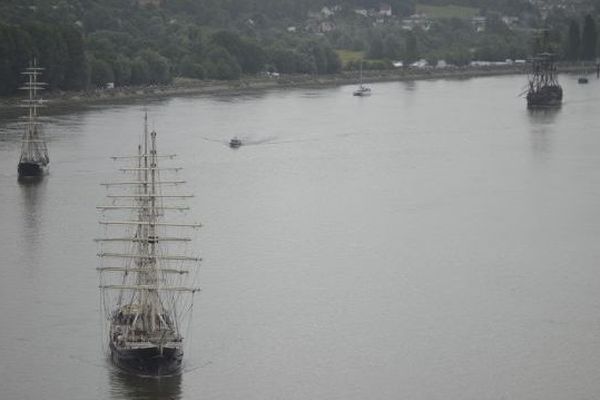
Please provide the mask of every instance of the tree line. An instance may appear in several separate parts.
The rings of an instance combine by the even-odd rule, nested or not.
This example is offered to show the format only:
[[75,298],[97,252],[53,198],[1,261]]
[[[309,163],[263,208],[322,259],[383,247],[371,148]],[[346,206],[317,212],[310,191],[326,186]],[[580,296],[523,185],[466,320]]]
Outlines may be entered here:
[[[403,60],[406,64],[423,57],[432,61],[443,59],[452,64],[463,65],[475,59],[498,61],[528,57],[535,48],[531,33],[524,29],[511,30],[501,21],[499,9],[530,14],[531,3],[525,0],[428,0],[428,4],[458,4],[478,7],[487,20],[485,32],[476,32],[470,20],[454,18],[436,19],[429,29],[418,28],[408,31],[401,27],[401,18],[415,12],[415,0],[390,0],[395,20],[380,25],[353,12],[353,8],[379,9],[380,0],[341,0],[333,2],[342,6],[330,20],[336,25],[333,31],[320,34],[305,30],[308,11],[318,11],[329,2],[321,0],[163,0],[158,7],[142,5],[138,0],[3,0],[0,4],[0,95],[15,94],[22,80],[20,73],[34,57],[46,69],[44,77],[51,89],[76,90],[103,86],[110,81],[119,86],[169,83],[175,76],[202,79],[238,79],[243,75],[264,72],[326,74],[339,72],[343,67],[335,49],[356,50],[369,59],[366,68],[392,68],[391,60]],[[569,60],[590,59],[596,57],[597,35],[593,16],[587,16],[581,26],[564,15],[553,14],[547,20],[551,47],[564,50],[560,55]]]
[[35,57],[39,65],[45,66],[44,79],[50,89],[71,90],[81,90],[91,86],[101,86],[113,81],[117,86],[169,83],[175,75],[200,79],[238,79],[243,74],[254,74],[267,70],[285,73],[324,74],[340,72],[341,64],[339,58],[326,41],[317,39],[297,39],[284,42],[277,41],[266,45],[255,40],[231,31],[222,30],[206,34],[200,29],[194,27],[163,37],[159,36],[156,43],[150,43],[123,32],[99,31],[89,34],[85,39],[82,32],[74,26],[56,26],[39,22],[21,26],[0,24],[0,95],[8,95],[16,93],[22,79],[20,73]]
[[582,60],[590,61],[596,59],[597,53],[597,39],[598,35],[595,22],[592,16],[589,14],[585,16],[583,23],[583,28],[581,31],[579,22],[572,19],[569,25],[568,38],[566,45],[565,53],[566,59],[573,61]]
[[[20,73],[34,57],[46,69],[44,77],[50,89],[77,90],[101,86],[113,81],[117,86],[168,83],[177,76],[201,79],[239,79],[242,74],[254,74],[264,71],[287,73],[324,74],[339,72],[341,68],[340,60],[326,38],[309,35],[286,35],[262,25],[260,15],[245,15],[234,20],[226,13],[223,23],[211,26],[203,20],[205,12],[222,12],[240,1],[223,2],[204,0],[197,1],[171,0],[160,8],[139,6],[136,0],[106,0],[102,2],[90,0],[64,0],[54,7],[49,0],[38,0],[34,9],[15,0],[5,0],[9,4],[0,4],[0,95],[14,95],[22,81]],[[282,1],[283,5],[298,7],[293,1]],[[264,4],[269,3],[263,0],[255,3]],[[236,11],[243,12],[243,6]]]
[[83,37],[79,31],[72,27],[60,26],[56,27],[40,23],[32,23],[25,26],[0,25],[0,95],[15,94],[22,81],[21,71],[35,58],[39,65],[45,66],[44,79],[51,88],[60,88],[66,90],[77,90],[83,88],[87,83],[87,62],[84,49]]

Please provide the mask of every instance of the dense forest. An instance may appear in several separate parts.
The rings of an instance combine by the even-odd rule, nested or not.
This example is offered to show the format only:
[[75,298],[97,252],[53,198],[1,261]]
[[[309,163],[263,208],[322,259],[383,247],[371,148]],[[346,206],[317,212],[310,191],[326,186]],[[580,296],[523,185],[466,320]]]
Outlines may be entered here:
[[[425,27],[406,28],[402,21],[416,12],[420,3],[413,0],[387,0],[393,16],[381,14],[381,0],[340,0],[332,2],[321,0],[3,0],[0,4],[0,95],[14,94],[20,83],[20,72],[34,57],[46,70],[44,78],[52,89],[75,90],[102,86],[111,81],[117,86],[167,83],[177,76],[201,79],[237,79],[243,75],[269,72],[315,74],[331,74],[353,65],[340,59],[340,50],[352,51],[371,60],[368,65],[373,68],[389,68],[393,60],[413,61],[418,58],[443,59],[452,64],[465,64],[474,59],[496,60],[526,58],[532,51],[533,30],[550,26],[552,46],[565,58],[576,59],[595,57],[597,44],[594,18],[583,19],[564,12],[554,12],[542,19],[539,9],[527,0],[427,0],[427,4],[441,10],[448,6],[460,6],[486,18],[486,29],[479,33],[470,19],[457,17],[439,18]],[[501,18],[506,15],[520,17],[518,29],[511,29]],[[600,12],[600,1],[589,0],[586,8],[595,16]],[[363,16],[358,10],[369,10]]]

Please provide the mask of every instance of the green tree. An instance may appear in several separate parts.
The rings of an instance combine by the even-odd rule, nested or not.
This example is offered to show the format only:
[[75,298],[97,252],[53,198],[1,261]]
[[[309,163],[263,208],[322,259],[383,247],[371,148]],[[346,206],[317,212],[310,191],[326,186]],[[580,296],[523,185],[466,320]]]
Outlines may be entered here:
[[0,80],[0,94],[5,95],[12,94],[17,88],[18,81],[13,71],[13,65],[15,61],[15,45],[13,36],[14,34],[9,27],[0,25],[0,76],[4,78]]
[[62,88],[65,79],[68,60],[68,52],[66,44],[62,37],[57,27],[41,23],[33,23],[24,27],[30,34],[32,39],[33,49],[32,55],[37,58],[39,64],[45,68],[44,75],[44,79],[48,84],[50,89]]
[[263,69],[266,59],[266,53],[260,46],[248,39],[244,39],[237,34],[229,31],[220,31],[212,35],[211,40],[214,45],[219,46],[227,50],[227,52],[235,58],[242,71],[248,73],[255,73]]
[[143,50],[140,54],[141,58],[147,63],[148,67],[148,79],[147,83],[159,84],[163,84],[167,83],[171,81],[170,66],[168,59],[165,58],[155,51],[151,50]]
[[415,1],[411,0],[390,0],[389,3],[391,5],[393,14],[396,15],[407,16],[415,13]]
[[324,46],[317,42],[313,41],[306,43],[304,48],[302,52],[313,57],[316,68],[316,72],[320,74],[327,73],[327,58]]
[[583,30],[581,47],[582,51],[582,58],[585,60],[591,60],[595,59],[596,55],[597,35],[596,29],[595,22],[592,16],[589,13],[584,20],[584,25]]
[[384,46],[383,44],[383,40],[380,34],[375,33],[371,35],[368,41],[367,57],[373,59],[379,59],[384,56],[383,51]]
[[297,72],[298,56],[296,52],[290,49],[278,46],[276,46],[269,49],[267,53],[269,62],[274,65],[277,71],[281,73],[293,73]]
[[90,62],[90,79],[92,84],[98,87],[102,87],[110,82],[114,82],[114,73],[111,66],[107,61],[91,57]]
[[419,57],[417,45],[417,39],[413,31],[408,31],[405,41],[406,50],[405,53],[405,64],[409,64],[415,61]]
[[22,71],[32,61],[34,48],[29,33],[19,27],[0,24],[0,95],[11,95],[17,92],[23,81]]
[[190,46],[190,52],[192,56],[199,58],[204,55],[205,48],[205,44],[203,38],[202,32],[196,27],[194,26],[189,29],[188,34],[188,38]]
[[83,36],[80,31],[73,27],[62,27],[62,38],[66,46],[68,59],[66,61],[64,80],[61,87],[66,90],[79,90],[83,89],[87,86],[88,70],[87,60],[85,56]]
[[150,68],[147,62],[142,57],[138,56],[132,60],[131,67],[131,83],[135,85],[139,85],[144,84],[148,82],[150,78]]
[[391,59],[395,59],[399,58],[402,52],[402,43],[397,34],[387,34],[383,40],[383,44],[382,53],[386,58]]
[[342,68],[342,64],[341,60],[339,56],[331,47],[327,46],[325,49],[325,53],[327,62],[327,66],[326,73],[331,74],[340,72]]
[[118,55],[112,62],[112,67],[114,74],[114,81],[117,86],[122,86],[127,85],[131,83],[132,75],[132,61],[127,57],[123,55]]
[[579,25],[577,21],[571,20],[569,27],[569,31],[567,49],[567,59],[573,61],[578,60],[581,53],[581,38]]
[[205,65],[207,77],[214,79],[230,80],[239,79],[241,72],[241,68],[235,58],[223,47],[213,45],[208,52],[207,56],[207,60]]
[[179,72],[182,76],[191,78],[200,79],[204,79],[206,76],[206,72],[204,66],[195,58],[191,56],[184,56],[181,61],[179,65]]
[[298,53],[297,62],[297,72],[304,74],[314,74],[318,72],[315,60],[313,54],[303,53]]
[[455,65],[462,66],[467,65],[471,61],[472,61],[471,57],[471,52],[467,48],[459,46],[455,46],[446,50],[442,58],[450,64]]

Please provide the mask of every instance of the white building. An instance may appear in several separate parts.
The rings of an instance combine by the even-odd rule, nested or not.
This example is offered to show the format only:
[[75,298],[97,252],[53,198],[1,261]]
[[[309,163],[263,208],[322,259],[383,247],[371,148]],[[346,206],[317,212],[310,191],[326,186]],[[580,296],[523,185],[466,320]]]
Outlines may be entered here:
[[392,8],[390,4],[384,3],[380,5],[379,11],[379,15],[384,16],[391,17],[392,15]]

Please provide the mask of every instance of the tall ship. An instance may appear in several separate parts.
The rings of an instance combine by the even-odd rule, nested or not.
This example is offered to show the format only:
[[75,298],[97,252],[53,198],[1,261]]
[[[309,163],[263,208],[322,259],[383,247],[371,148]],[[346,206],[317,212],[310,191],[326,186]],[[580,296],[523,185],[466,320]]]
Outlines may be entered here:
[[101,264],[98,268],[105,321],[104,327],[111,360],[117,367],[139,376],[166,376],[179,374],[182,370],[184,350],[184,331],[189,328],[194,296],[199,290],[194,284],[201,259],[188,251],[195,232],[202,225],[189,222],[186,218],[188,207],[184,200],[194,195],[180,193],[176,190],[186,182],[177,178],[177,173],[181,168],[159,167],[159,159],[173,159],[176,155],[162,155],[157,152],[156,131],[148,132],[146,115],[142,140],[136,155],[113,157],[114,160],[129,162],[127,166],[119,170],[128,178],[101,184],[107,188],[108,204],[97,207],[102,215],[100,223],[104,230],[103,238],[97,239]]
[[529,74],[529,78],[527,94],[527,104],[529,108],[542,107],[557,106],[561,104],[563,96],[563,91],[557,80],[557,68],[554,59],[553,53],[542,53],[531,60],[531,69]]
[[32,65],[20,73],[27,78],[25,85],[19,89],[28,90],[28,98],[23,101],[23,106],[28,108],[28,113],[27,120],[22,140],[21,153],[18,165],[18,174],[20,178],[35,177],[40,177],[48,172],[48,168],[49,160],[47,148],[39,118],[38,109],[43,106],[44,102],[38,95],[40,91],[47,85],[38,79],[44,69],[38,66],[36,60]]

